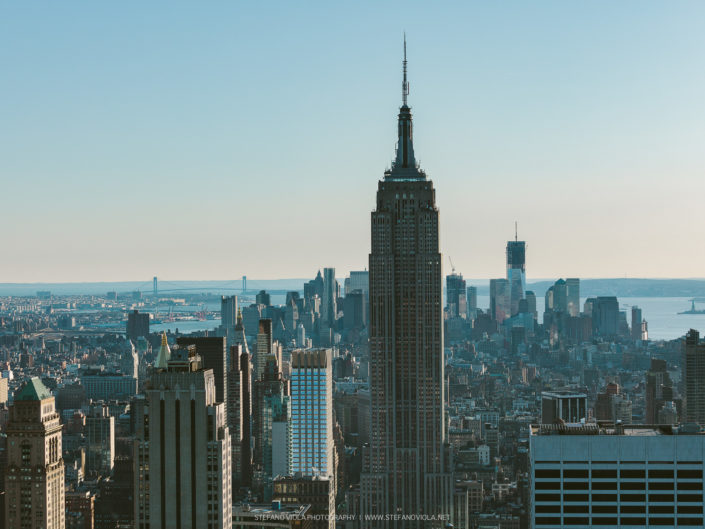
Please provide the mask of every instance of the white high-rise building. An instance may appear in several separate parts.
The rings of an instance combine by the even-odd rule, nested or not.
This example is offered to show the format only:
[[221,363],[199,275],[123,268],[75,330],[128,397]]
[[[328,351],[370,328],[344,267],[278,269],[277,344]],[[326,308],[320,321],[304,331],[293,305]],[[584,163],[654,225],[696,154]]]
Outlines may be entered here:
[[213,370],[202,370],[201,359],[196,353],[194,346],[178,348],[172,352],[166,368],[154,369],[146,395],[146,403],[137,419],[137,432],[135,444],[135,527],[198,529],[230,529],[232,525],[231,447],[224,403],[216,403],[216,391]]
[[335,471],[333,429],[332,373],[332,357],[330,348],[308,351],[293,351],[291,357],[292,372],[291,377],[291,411],[289,431],[289,473],[293,475],[300,473],[307,476],[316,476],[329,477],[334,483]]

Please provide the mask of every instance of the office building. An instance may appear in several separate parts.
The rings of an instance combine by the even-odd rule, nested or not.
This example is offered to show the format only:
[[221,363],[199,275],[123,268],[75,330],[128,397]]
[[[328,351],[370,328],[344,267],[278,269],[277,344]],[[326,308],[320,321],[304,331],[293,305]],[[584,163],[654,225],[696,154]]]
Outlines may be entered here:
[[254,380],[257,381],[261,380],[264,373],[265,364],[268,356],[272,355],[273,351],[272,319],[260,319],[259,324],[259,328],[256,340],[256,348],[254,358]]
[[135,343],[139,337],[148,337],[149,333],[150,315],[146,313],[140,313],[137,309],[132,312],[128,313],[128,317],[126,327],[127,338]]
[[308,476],[318,476],[329,477],[334,484],[335,469],[333,436],[332,367],[332,357],[330,348],[310,351],[293,351],[291,358],[291,378],[290,399],[291,407],[289,459],[289,475],[295,475],[299,473]]
[[365,270],[366,271],[351,271],[349,277],[345,279],[344,286],[344,292],[345,296],[354,291],[358,290],[362,291],[367,298],[369,297],[369,272]]
[[467,315],[468,319],[474,320],[477,315],[477,287],[471,286],[467,288],[466,300],[467,308]]
[[128,340],[124,347],[120,361],[120,370],[121,374],[134,378],[137,380],[139,376],[139,357],[133,343]]
[[177,348],[172,353],[166,369],[156,369],[152,374],[150,386],[146,391],[146,402],[137,421],[138,427],[135,444],[135,528],[230,528],[232,524],[231,461],[230,435],[227,425],[224,404],[216,402],[216,390],[213,370],[204,369],[194,346]]
[[367,302],[365,294],[360,290],[354,290],[346,295],[343,301],[343,321],[345,330],[360,329],[364,328],[367,324]]
[[230,365],[228,373],[228,424],[230,429],[231,445],[231,454],[232,482],[234,491],[238,486],[247,486],[251,484],[252,474],[251,425],[252,406],[250,386],[251,382],[251,375],[249,354],[239,344],[231,347],[230,352]]
[[97,405],[92,407],[86,419],[86,438],[87,442],[86,459],[86,475],[90,477],[95,477],[100,476],[105,477],[109,476],[112,472],[114,464],[115,448],[115,417],[111,416],[108,406]]
[[[398,141],[395,161],[378,184],[376,206],[371,218],[370,289],[370,381],[371,405],[370,445],[363,453],[363,471],[361,479],[360,509],[363,514],[403,513],[408,514],[452,514],[453,483],[451,454],[446,439],[444,412],[444,385],[442,279],[438,216],[433,185],[416,163],[414,154],[411,110],[407,103],[406,64],[405,58],[403,103],[398,114]],[[363,520],[363,527],[391,527],[388,521]],[[422,527],[426,524],[418,518],[413,521],[405,521],[403,527]]]
[[566,308],[569,315],[573,317],[579,316],[580,312],[580,282],[579,278],[568,278],[565,280],[566,292]]
[[238,306],[238,299],[236,295],[230,296],[221,296],[221,325],[225,328],[233,330],[237,322]]
[[451,275],[446,276],[446,281],[447,313],[449,318],[467,318],[467,296],[466,283],[461,274],[452,273]]
[[262,305],[266,307],[272,306],[271,305],[271,296],[264,290],[260,290],[256,295],[256,304],[258,305]]
[[515,316],[519,311],[519,301],[524,298],[524,293],[526,289],[525,264],[526,245],[525,241],[520,241],[515,235],[515,241],[507,241],[506,254],[507,280],[509,284],[510,296],[510,312],[507,316]]
[[177,344],[181,347],[187,347],[191,345],[195,346],[196,354],[200,357],[202,369],[207,370],[209,369],[213,371],[216,393],[216,402],[224,404],[227,418],[228,408],[228,365],[229,367],[226,339],[223,337],[178,337]]
[[[646,374],[646,389],[645,394],[646,408],[646,412],[644,420],[644,424],[663,424],[659,419],[659,414],[665,405],[671,403],[674,397],[673,386],[667,368],[666,360],[651,358],[650,367]],[[670,420],[667,424],[671,424]]]
[[684,391],[683,400],[684,416],[682,422],[692,422],[705,426],[705,344],[700,341],[698,331],[691,329],[687,334],[682,344],[682,358],[681,362],[682,374],[682,380]]
[[620,312],[617,298],[613,296],[606,296],[604,297],[590,298],[590,304],[592,308],[592,320],[595,333],[603,337],[613,337],[617,335],[619,328],[619,324]]
[[535,321],[538,317],[536,302],[536,294],[532,291],[525,291],[525,298],[527,302],[527,308],[529,313],[531,313]]
[[558,422],[575,423],[587,419],[587,395],[583,393],[566,390],[567,391],[558,391],[542,392],[542,424],[552,424]]
[[337,300],[339,293],[339,287],[335,275],[335,268],[324,268],[323,279],[323,291],[321,309],[321,318],[324,324],[328,327],[334,327],[337,317]]
[[8,389],[9,389],[8,384],[8,379],[0,376],[0,404],[5,405],[8,403],[9,394]]
[[500,278],[490,280],[490,316],[500,324],[506,319],[510,317],[511,305],[511,299],[510,284],[508,280]]
[[5,474],[5,527],[9,529],[65,529],[65,517],[64,462],[62,456],[62,427],[59,416],[55,409],[54,397],[36,376],[29,381],[16,393],[5,430],[7,437],[7,468]]
[[90,491],[65,491],[66,509],[66,529],[94,529],[95,521],[95,494]]
[[86,370],[80,377],[82,385],[85,391],[85,395],[86,399],[99,400],[123,399],[128,400],[132,397],[137,394],[137,385],[138,381],[135,377],[117,374],[91,370]]
[[254,382],[253,405],[253,418],[254,440],[253,466],[268,478],[272,477],[274,441],[273,432],[274,422],[286,420],[288,403],[287,385],[282,375],[276,356],[271,354],[266,357],[262,377]]
[[274,480],[273,497],[273,502],[280,502],[282,506],[307,504],[311,506],[309,512],[312,520],[312,529],[335,529],[335,487],[331,479],[325,477],[297,475],[293,476],[280,476]]
[[568,304],[567,289],[566,280],[560,279],[554,283],[553,288],[553,309],[555,312],[568,313]]
[[531,528],[536,529],[590,527],[666,527],[703,526],[703,454],[705,450],[705,438],[696,429],[617,424],[606,426],[588,423],[564,425],[532,425],[530,435],[531,485]]

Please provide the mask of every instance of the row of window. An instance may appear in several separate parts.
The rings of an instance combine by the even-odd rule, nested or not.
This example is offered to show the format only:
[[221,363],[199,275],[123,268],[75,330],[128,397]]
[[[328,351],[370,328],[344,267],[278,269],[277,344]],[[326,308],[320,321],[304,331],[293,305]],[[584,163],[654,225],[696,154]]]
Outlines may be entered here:
[[[584,493],[582,494],[563,494],[563,502],[589,502],[591,496],[593,502],[616,502],[618,497],[620,502],[643,502],[647,501],[647,494],[626,494]],[[561,493],[537,493],[535,496],[535,502],[557,502],[561,501]],[[674,502],[674,494],[653,493],[648,493],[648,502]],[[685,494],[677,493],[677,502],[694,502],[701,503],[703,500],[703,494]]]
[[[535,519],[535,526],[550,525],[572,525],[583,526],[594,525],[605,526],[628,525],[646,525],[647,518],[643,517],[619,517],[619,521],[617,517],[592,517],[591,519],[586,517],[562,517],[545,517],[537,516]],[[647,522],[651,526],[655,525],[662,526],[672,526],[676,524],[676,519],[669,517],[658,518],[650,517]],[[703,517],[691,518],[687,518],[677,517],[677,524],[680,526],[703,526]]]
[[646,490],[648,485],[648,490],[673,490],[675,485],[678,490],[703,490],[703,481],[678,482],[670,481],[663,482],[648,481],[624,481],[620,482],[614,481],[566,481],[562,482],[554,481],[537,481],[535,484],[535,490],[618,490]]
[[[617,469],[592,469],[592,471],[585,469],[563,469],[563,478],[587,478],[591,476],[593,479],[598,478],[617,478]],[[674,473],[673,469],[648,469],[648,479],[674,479]],[[682,469],[680,468],[676,470],[678,479],[702,479],[703,474],[701,469]],[[646,478],[646,469],[620,469],[619,474],[619,478]],[[535,478],[561,478],[561,469],[535,469]]]
[[[535,513],[587,513],[592,512],[593,514],[618,513],[618,505],[591,505],[586,504],[580,505],[569,505],[551,504],[537,504],[535,507]],[[619,505],[619,512],[623,514],[645,514],[647,511],[647,505]],[[653,514],[675,514],[676,505],[649,505],[648,513]],[[702,505],[679,505],[677,510],[678,514],[703,514],[703,509]]]

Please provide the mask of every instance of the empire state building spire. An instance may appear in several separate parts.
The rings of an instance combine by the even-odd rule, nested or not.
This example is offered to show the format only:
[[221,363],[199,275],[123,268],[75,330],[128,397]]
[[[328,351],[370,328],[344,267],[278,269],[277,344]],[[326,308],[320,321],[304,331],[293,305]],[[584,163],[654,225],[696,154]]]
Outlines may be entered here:
[[402,105],[398,117],[398,138],[395,161],[393,162],[391,170],[385,173],[385,179],[425,179],[425,174],[418,167],[415,159],[413,145],[413,127],[411,110],[408,104],[409,84],[407,78],[407,69],[406,40],[404,36],[403,82],[402,83]]

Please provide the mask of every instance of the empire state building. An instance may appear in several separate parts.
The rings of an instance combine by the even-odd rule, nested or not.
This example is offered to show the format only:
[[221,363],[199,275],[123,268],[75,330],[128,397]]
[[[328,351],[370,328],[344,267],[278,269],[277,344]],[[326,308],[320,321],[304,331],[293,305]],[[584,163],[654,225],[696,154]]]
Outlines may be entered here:
[[407,103],[406,49],[404,45],[403,102],[398,117],[398,141],[395,160],[378,185],[376,207],[371,216],[371,252],[369,258],[370,304],[370,382],[371,406],[370,445],[364,452],[360,502],[362,527],[399,528],[443,527],[452,511],[453,484],[451,471],[452,463],[445,433],[441,255],[439,251],[439,217],[433,185],[415,161],[411,110]]

